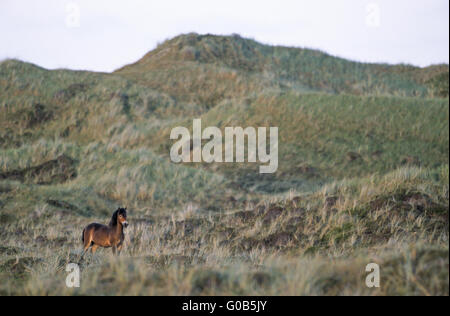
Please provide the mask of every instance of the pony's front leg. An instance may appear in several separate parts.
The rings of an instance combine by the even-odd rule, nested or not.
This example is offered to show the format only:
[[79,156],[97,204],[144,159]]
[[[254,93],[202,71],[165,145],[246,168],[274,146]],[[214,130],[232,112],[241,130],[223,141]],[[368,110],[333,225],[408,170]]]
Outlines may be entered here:
[[117,248],[119,257],[120,255],[123,247],[123,243],[119,244]]
[[112,249],[113,255],[116,255],[116,251],[117,247],[115,246],[113,246]]

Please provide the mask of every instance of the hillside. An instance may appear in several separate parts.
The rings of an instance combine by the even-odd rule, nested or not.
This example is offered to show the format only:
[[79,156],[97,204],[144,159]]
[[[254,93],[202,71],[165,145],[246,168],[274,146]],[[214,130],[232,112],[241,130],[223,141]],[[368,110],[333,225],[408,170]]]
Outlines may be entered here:
[[[188,34],[164,42],[137,62],[119,69],[116,73],[135,79],[148,85],[174,94],[183,99],[194,100],[207,104],[231,96],[243,96],[261,91],[256,89],[266,89],[303,91],[323,91],[335,94],[347,93],[362,95],[426,96],[439,94],[444,97],[449,95],[445,88],[440,90],[434,86],[440,81],[448,84],[449,65],[439,65],[422,68],[405,65],[365,64],[334,57],[322,52],[308,49],[270,46],[236,36],[229,37],[223,36]],[[203,88],[213,88],[217,99],[211,100],[199,98]],[[252,79],[253,87],[248,87],[248,76]],[[213,86],[202,86],[209,81]]]
[[[112,73],[46,69],[16,60],[0,61],[0,235],[5,241],[0,248],[0,294],[74,294],[73,290],[63,288],[63,264],[78,259],[82,226],[93,221],[106,222],[118,205],[128,206],[130,213],[127,246],[122,259],[110,258],[107,249],[82,264],[91,281],[76,294],[265,294],[448,294],[448,193],[449,133],[448,64],[422,68],[406,65],[365,64],[347,60],[309,49],[269,46],[242,37],[187,34],[166,41],[135,63],[123,67]],[[279,126],[279,168],[275,174],[259,175],[258,164],[173,164],[169,157],[171,129],[176,126],[192,127],[193,118],[201,118],[203,126],[217,126],[223,131],[226,126]],[[373,292],[358,281],[369,258],[378,261],[387,268],[386,287]]]

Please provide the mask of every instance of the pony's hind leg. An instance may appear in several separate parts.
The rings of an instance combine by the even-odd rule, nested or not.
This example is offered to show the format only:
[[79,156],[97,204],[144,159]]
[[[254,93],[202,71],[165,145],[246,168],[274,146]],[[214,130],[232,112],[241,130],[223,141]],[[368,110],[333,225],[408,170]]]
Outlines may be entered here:
[[93,247],[93,242],[89,242],[91,243],[85,243],[84,245],[82,254],[80,260],[82,260],[87,252],[92,245]]
[[80,259],[83,259],[85,254],[86,254],[86,253],[88,249],[86,248],[84,248],[81,255]]
[[98,245],[94,244],[93,244],[91,248],[92,255],[93,253],[94,255],[98,247]]
[[94,245],[92,238],[91,230],[85,228],[83,231],[82,235],[83,247],[83,251],[81,257],[82,260],[84,256],[90,247]]

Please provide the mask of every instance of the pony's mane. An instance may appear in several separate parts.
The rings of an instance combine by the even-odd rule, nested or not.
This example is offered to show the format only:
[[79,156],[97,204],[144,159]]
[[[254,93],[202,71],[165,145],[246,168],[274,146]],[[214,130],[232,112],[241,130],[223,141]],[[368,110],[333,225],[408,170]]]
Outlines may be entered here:
[[117,210],[113,213],[113,214],[111,219],[109,223],[109,226],[115,226],[117,225],[117,221],[119,209]]

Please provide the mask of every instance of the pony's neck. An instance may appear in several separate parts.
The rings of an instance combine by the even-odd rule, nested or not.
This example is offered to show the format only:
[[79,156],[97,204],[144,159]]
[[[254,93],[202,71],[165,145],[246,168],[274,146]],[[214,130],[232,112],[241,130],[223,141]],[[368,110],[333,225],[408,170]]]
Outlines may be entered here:
[[123,229],[122,225],[118,220],[117,223],[112,225],[112,229],[113,227],[114,232],[119,233],[120,233],[124,230]]
[[122,226],[123,225],[119,222],[118,218],[114,223],[114,216],[109,222],[109,227],[114,228],[118,226]]

